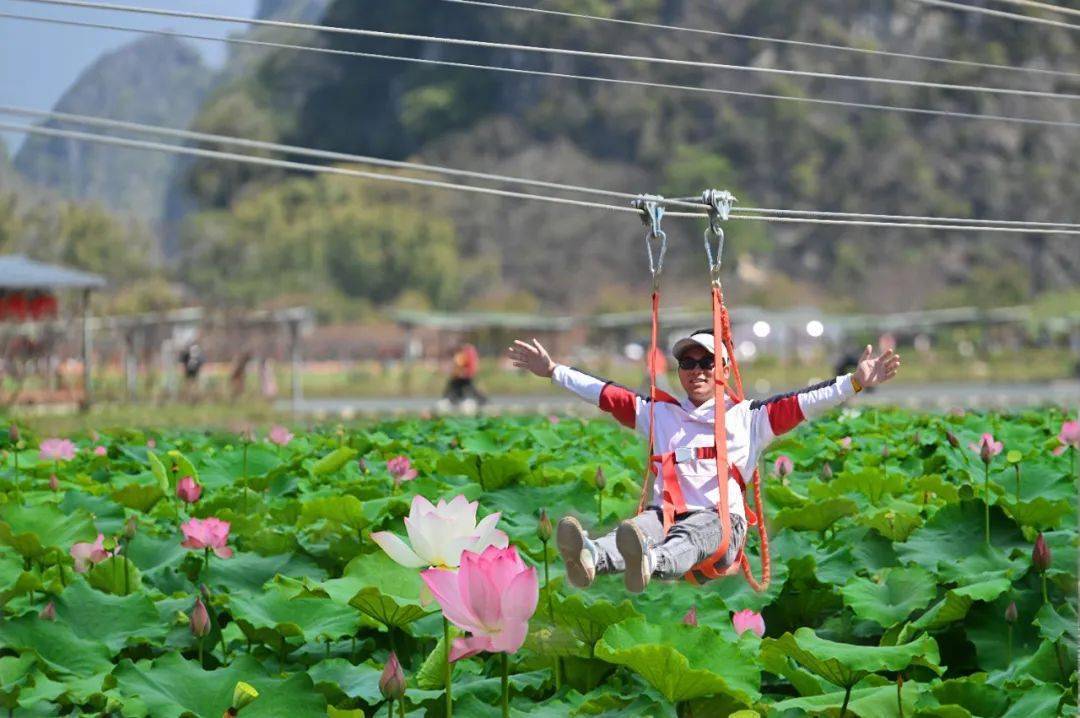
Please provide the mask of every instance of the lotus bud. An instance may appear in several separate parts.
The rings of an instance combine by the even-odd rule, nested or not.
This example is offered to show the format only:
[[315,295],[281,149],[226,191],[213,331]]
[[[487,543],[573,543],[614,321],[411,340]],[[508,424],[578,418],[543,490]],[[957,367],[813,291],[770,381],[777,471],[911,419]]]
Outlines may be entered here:
[[391,652],[385,667],[379,680],[379,689],[383,697],[389,700],[399,700],[404,696],[406,687],[404,674],[400,663],[397,658],[395,653]]
[[991,463],[993,456],[989,442],[983,441],[980,446],[980,453],[979,451],[980,459],[986,464]]
[[8,432],[9,439],[12,444],[17,444],[20,439],[20,433],[17,425],[13,423],[10,426]]
[[242,681],[237,683],[234,689],[231,705],[229,709],[224,713],[223,718],[235,718],[240,711],[259,697],[259,693],[254,687],[247,683]]
[[594,481],[597,489],[602,491],[606,486],[606,478],[602,470],[602,468],[598,467],[595,474]]
[[189,625],[192,635],[198,638],[204,637],[209,633],[211,628],[209,615],[207,610],[201,599],[197,596],[190,618]]
[[793,462],[787,455],[780,455],[775,461],[773,466],[775,474],[783,479],[793,472]]
[[950,431],[946,431],[946,437],[950,445],[954,448],[959,448],[960,442],[958,438],[955,434]]
[[186,503],[192,504],[198,501],[201,495],[202,488],[191,476],[185,476],[177,482],[176,496]]
[[823,480],[828,481],[833,478],[833,469],[832,471],[831,466],[827,461],[822,465],[821,476]]
[[363,458],[359,458],[357,462],[358,468],[361,474],[368,474],[369,470],[368,466],[366,462]]
[[123,533],[126,539],[130,541],[134,538],[137,532],[138,524],[138,519],[136,515],[132,515],[126,520]]
[[1051,552],[1041,532],[1040,531],[1035,542],[1032,554],[1032,563],[1038,571],[1042,572],[1047,570],[1051,564]]
[[55,474],[51,474],[49,481],[49,488],[54,492],[59,490],[59,482],[57,477]]
[[1015,601],[1012,601],[1006,609],[1004,615],[1005,620],[1009,623],[1012,624],[1016,622],[1018,615],[1017,607]]
[[537,535],[541,542],[546,544],[552,538],[553,528],[550,519],[547,514],[545,509],[541,509],[537,530]]
[[53,602],[49,601],[39,614],[39,619],[43,620],[52,621],[56,621],[56,610]]
[[695,627],[699,626],[698,621],[696,606],[692,606],[682,619],[683,624]]
[[209,587],[205,584],[200,584],[200,593],[206,603],[211,603],[211,593]]

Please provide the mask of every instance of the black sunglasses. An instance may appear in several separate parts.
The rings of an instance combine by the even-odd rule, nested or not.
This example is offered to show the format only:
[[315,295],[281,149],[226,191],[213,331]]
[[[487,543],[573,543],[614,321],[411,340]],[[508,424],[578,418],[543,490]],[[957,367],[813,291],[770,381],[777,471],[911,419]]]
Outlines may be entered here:
[[680,369],[689,371],[699,367],[703,370],[708,371],[712,370],[716,364],[713,356],[705,356],[697,360],[688,357],[679,359],[678,364]]

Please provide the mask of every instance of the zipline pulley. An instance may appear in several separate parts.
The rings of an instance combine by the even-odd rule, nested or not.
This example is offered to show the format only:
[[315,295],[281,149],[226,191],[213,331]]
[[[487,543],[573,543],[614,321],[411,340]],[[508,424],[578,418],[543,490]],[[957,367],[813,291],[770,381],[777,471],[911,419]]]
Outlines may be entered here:
[[641,195],[632,202],[632,206],[642,211],[642,221],[648,228],[645,235],[645,241],[649,262],[650,273],[653,281],[653,288],[654,292],[658,289],[660,277],[667,248],[667,237],[661,226],[661,222],[664,214],[664,198],[658,195]]
[[[732,204],[738,200],[728,191],[724,190],[709,189],[704,191],[702,195],[702,202],[708,206],[708,225],[704,233],[704,243],[712,284],[718,287],[720,282],[720,274],[725,237],[723,229],[720,222],[728,220]],[[716,245],[715,255],[713,249],[714,241]]]

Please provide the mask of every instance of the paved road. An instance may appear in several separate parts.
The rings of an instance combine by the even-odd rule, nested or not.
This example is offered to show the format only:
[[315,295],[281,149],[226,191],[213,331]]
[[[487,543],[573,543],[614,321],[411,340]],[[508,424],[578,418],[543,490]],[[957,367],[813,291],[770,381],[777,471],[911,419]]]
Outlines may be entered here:
[[[910,385],[894,387],[886,386],[859,398],[861,403],[880,405],[894,405],[914,409],[941,411],[952,409],[1019,408],[1054,404],[1075,409],[1080,406],[1080,380],[1033,384],[987,384],[983,383]],[[297,412],[319,418],[371,416],[404,416],[439,411],[438,399],[433,397],[405,397],[401,398],[324,398],[301,400]],[[494,396],[484,410],[485,414],[556,413],[589,414],[596,410],[575,397],[555,395],[517,395],[513,396]],[[291,402],[285,400],[278,403],[279,410],[288,411]]]

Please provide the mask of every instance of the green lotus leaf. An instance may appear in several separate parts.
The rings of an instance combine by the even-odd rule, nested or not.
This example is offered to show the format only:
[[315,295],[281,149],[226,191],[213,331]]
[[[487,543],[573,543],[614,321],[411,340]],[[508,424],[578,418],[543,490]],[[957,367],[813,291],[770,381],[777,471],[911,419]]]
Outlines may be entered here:
[[66,623],[79,638],[102,643],[115,653],[133,642],[155,642],[165,637],[169,627],[161,622],[155,605],[145,593],[136,593],[126,596],[116,596],[94,590],[85,582],[80,580],[69,585],[54,601],[58,621]]
[[379,681],[383,668],[370,663],[362,663],[355,665],[344,659],[338,658],[330,658],[319,662],[307,671],[316,688],[328,690],[333,694],[340,694],[351,699],[358,698],[369,705],[378,705],[383,699],[379,690]]
[[1036,615],[1034,623],[1039,627],[1040,633],[1046,640],[1055,641],[1064,636],[1075,651],[1078,636],[1077,613],[1075,606],[1070,603],[1066,602],[1058,605],[1045,604],[1041,607]]
[[1075,517],[1076,509],[1076,498],[1051,500],[1044,497],[1037,497],[1029,501],[1023,501],[1017,502],[1009,498],[1004,498],[999,502],[1010,516],[1020,525],[1029,526],[1042,530],[1056,529],[1066,517]]
[[845,603],[858,617],[874,621],[883,627],[887,628],[906,619],[914,611],[925,608],[936,597],[937,591],[934,576],[919,567],[888,569],[879,581],[857,578],[851,579],[841,590]]
[[799,494],[788,486],[778,482],[767,482],[764,486],[764,491],[766,502],[769,507],[790,508],[798,508],[806,505],[811,500],[806,496]]
[[354,635],[360,627],[360,619],[356,611],[338,604],[328,598],[306,595],[291,597],[279,588],[272,588],[256,595],[232,594],[229,599],[229,611],[247,637],[281,648],[281,641],[296,637],[308,642],[340,638]]
[[429,612],[419,605],[394,597],[386,595],[378,587],[369,587],[360,590],[349,600],[349,605],[355,608],[365,615],[390,628],[402,628],[425,615]]
[[[1033,718],[1037,716],[1055,716],[1068,715],[1060,711],[1068,693],[1053,685],[1040,685],[1025,691],[999,718]],[[1076,713],[1074,708],[1071,713]]]
[[908,487],[916,503],[933,503],[935,499],[950,503],[957,503],[960,499],[958,490],[955,485],[947,482],[939,474],[926,474],[916,478],[908,483]]
[[899,496],[905,491],[905,479],[899,471],[892,471],[885,473],[876,468],[866,468],[861,470],[849,472],[845,471],[838,474],[825,485],[828,496],[839,497],[849,493],[856,493],[866,497],[872,505],[877,506],[888,496]]
[[[895,718],[901,715],[898,706],[898,702],[903,704],[903,716],[914,716],[916,703],[927,691],[926,684],[906,680],[900,692],[895,685],[888,685],[855,689],[851,691],[847,704],[847,714],[864,718]],[[799,711],[801,715],[840,715],[840,709],[844,705],[846,696],[844,690],[821,695],[788,699],[773,704],[771,709],[779,714],[785,711]]]
[[772,520],[773,530],[778,531],[784,528],[805,531],[822,531],[831,526],[842,518],[856,514],[859,506],[849,498],[834,498],[797,508],[790,508],[782,509],[774,515]]
[[126,595],[130,593],[139,591],[142,587],[141,574],[135,565],[124,556],[118,555],[109,558],[93,566],[87,574],[87,580],[89,584],[100,591],[116,595]]
[[359,453],[356,450],[349,447],[338,447],[333,451],[314,462],[310,467],[310,471],[313,476],[322,476],[335,473]]
[[1004,514],[998,506],[991,506],[991,548],[985,546],[985,506],[981,502],[966,501],[943,507],[923,526],[912,533],[908,540],[897,547],[898,553],[903,561],[916,564],[935,572],[947,581],[970,582],[985,574],[1007,575],[1026,569],[1026,561],[1009,559],[1009,552],[1015,549],[1030,554],[1030,545],[1014,522]]
[[0,621],[0,644],[19,653],[32,652],[50,670],[65,676],[87,677],[109,672],[112,668],[111,653],[104,643],[79,637],[67,623],[41,620],[33,613],[15,619]]
[[603,600],[588,601],[579,593],[563,598],[558,598],[554,604],[554,623],[569,630],[572,636],[586,646],[589,651],[601,640],[608,628],[629,619],[642,616],[627,599],[618,604]]
[[280,464],[281,460],[274,448],[258,443],[254,443],[247,446],[246,474],[243,448],[234,446],[217,451],[211,456],[196,457],[200,480],[205,489],[214,490],[241,485],[245,474],[249,482],[254,478],[263,476]]
[[200,483],[199,474],[192,462],[182,453],[178,450],[174,449],[167,452],[167,454],[176,469],[175,474],[178,478],[188,476]]
[[[359,556],[347,565],[342,578],[326,581],[319,584],[334,601],[352,606],[365,615],[386,626],[403,627],[423,616],[430,611],[419,604],[423,584],[418,570],[401,566],[380,551],[376,553]],[[433,605],[430,610],[438,607]]]
[[309,577],[317,580],[325,577],[325,572],[302,554],[284,554],[267,556],[246,552],[237,552],[230,558],[224,560],[211,554],[209,570],[200,579],[212,587],[218,587],[237,592],[251,592],[258,591],[269,581],[279,574],[297,577]]
[[887,505],[871,513],[860,516],[858,522],[863,525],[874,529],[880,534],[894,542],[905,541],[923,522],[919,505],[901,500],[892,500]]
[[324,522],[334,527],[341,527],[351,533],[356,533],[370,525],[370,521],[364,513],[362,502],[353,495],[313,498],[302,503],[298,527],[303,528],[317,523]]
[[113,501],[123,506],[142,513],[149,513],[157,503],[163,499],[165,495],[157,484],[145,484],[132,482],[112,492],[111,497]]
[[301,672],[284,679],[268,677],[260,664],[247,655],[241,655],[226,667],[208,671],[174,653],[170,653],[154,661],[121,661],[114,673],[117,683],[116,692],[125,697],[138,698],[154,718],[216,718],[223,715],[230,706],[235,685],[240,681],[247,682],[259,692],[259,697],[242,711],[243,718],[295,718],[327,714],[325,702],[306,673]]
[[975,601],[993,601],[1010,589],[1012,583],[1006,578],[992,578],[987,580],[948,590],[943,598],[932,606],[912,624],[916,628],[928,630],[937,630],[966,617],[970,608]]
[[763,639],[763,646],[775,647],[813,673],[842,688],[851,688],[868,675],[882,671],[900,671],[911,665],[921,665],[941,674],[943,670],[938,664],[939,658],[937,643],[930,636],[925,635],[909,643],[896,646],[865,646],[834,642],[818,637],[812,629],[804,627],[797,630],[794,634],[786,633],[778,639],[769,638]]
[[168,471],[163,463],[153,450],[147,450],[146,454],[151,472],[157,483],[159,489],[163,495],[171,495],[171,484]]
[[93,542],[97,535],[91,517],[81,510],[65,512],[52,505],[46,504],[23,506],[16,504],[0,505],[0,543],[10,546],[24,556],[33,559],[40,559],[55,549],[66,555],[73,544],[79,542]]
[[1000,716],[1010,703],[1010,694],[998,686],[986,684],[986,674],[976,674],[962,678],[945,680],[931,689],[934,698],[942,706],[957,706],[967,711],[971,716]]
[[596,656],[606,662],[630,667],[672,703],[717,694],[727,695],[748,707],[760,697],[760,670],[753,659],[747,656],[737,643],[730,641],[719,632],[709,627],[693,627],[681,624],[667,625],[650,624],[643,618],[632,618],[609,627],[596,647]]

